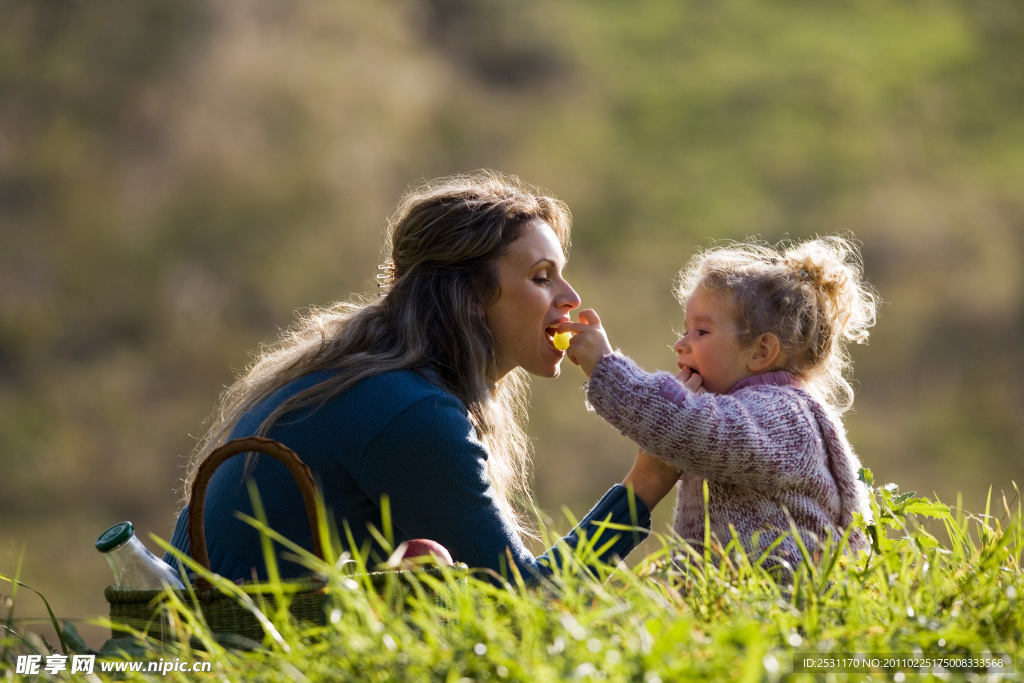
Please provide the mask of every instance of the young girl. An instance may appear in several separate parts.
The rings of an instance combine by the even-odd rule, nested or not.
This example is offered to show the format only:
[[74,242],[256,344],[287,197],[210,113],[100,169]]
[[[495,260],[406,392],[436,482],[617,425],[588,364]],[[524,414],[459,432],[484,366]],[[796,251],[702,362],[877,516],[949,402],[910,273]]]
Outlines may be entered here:
[[[867,490],[857,477],[860,464],[846,437],[839,417],[852,404],[853,392],[843,373],[851,365],[845,348],[848,341],[864,342],[875,319],[876,300],[868,285],[862,282],[859,253],[851,240],[826,236],[778,251],[752,242],[715,248],[696,255],[681,273],[676,293],[685,313],[685,332],[674,346],[679,374],[647,373],[626,356],[614,352],[594,311],[581,311],[578,323],[564,323],[558,331],[574,333],[567,354],[590,377],[586,396],[596,412],[660,462],[681,471],[674,518],[674,530],[700,553],[705,543],[703,481],[709,484],[708,516],[713,537],[722,548],[731,541],[733,527],[753,563],[764,556],[762,565],[784,577],[801,559],[800,551],[791,533],[791,520],[811,554],[829,535],[838,540],[859,512],[866,512]],[[855,529],[849,540],[854,551],[866,548],[864,535]]]

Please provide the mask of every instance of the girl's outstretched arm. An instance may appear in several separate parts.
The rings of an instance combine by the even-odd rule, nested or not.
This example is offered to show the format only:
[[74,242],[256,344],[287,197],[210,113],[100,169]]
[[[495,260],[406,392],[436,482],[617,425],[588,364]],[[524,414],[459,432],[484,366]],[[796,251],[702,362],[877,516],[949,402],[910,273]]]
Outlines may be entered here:
[[802,482],[809,470],[822,466],[812,454],[822,450],[820,430],[806,402],[790,389],[778,387],[758,387],[741,397],[692,391],[691,382],[699,384],[699,375],[691,375],[684,386],[667,372],[648,373],[622,354],[614,353],[605,357],[593,368],[587,391],[588,401],[597,413],[640,447],[672,467],[718,482],[758,486],[769,476],[776,481]]

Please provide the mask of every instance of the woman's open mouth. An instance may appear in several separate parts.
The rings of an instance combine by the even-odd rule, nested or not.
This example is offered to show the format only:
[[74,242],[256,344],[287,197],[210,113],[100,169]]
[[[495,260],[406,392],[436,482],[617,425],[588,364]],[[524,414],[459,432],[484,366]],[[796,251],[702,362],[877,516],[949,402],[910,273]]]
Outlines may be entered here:
[[546,339],[547,343],[555,350],[562,354],[555,346],[554,341],[554,335],[557,333],[558,325],[555,325],[545,328],[544,332]]

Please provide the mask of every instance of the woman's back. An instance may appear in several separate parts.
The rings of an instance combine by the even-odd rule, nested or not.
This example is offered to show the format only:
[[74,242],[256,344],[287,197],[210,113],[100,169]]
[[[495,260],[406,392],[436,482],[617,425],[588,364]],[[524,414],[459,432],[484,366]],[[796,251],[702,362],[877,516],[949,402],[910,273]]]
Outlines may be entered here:
[[[549,560],[536,561],[499,505],[487,468],[488,452],[478,438],[462,402],[414,371],[396,371],[369,377],[315,409],[285,416],[269,431],[269,437],[281,441],[303,458],[323,491],[324,502],[343,534],[347,524],[359,549],[371,541],[368,524],[382,530],[380,508],[381,496],[388,496],[395,544],[414,538],[430,538],[447,547],[455,561],[503,574],[510,558],[526,576],[549,571]],[[258,531],[236,517],[236,511],[252,515],[243,456],[227,461],[210,480],[204,517],[212,571],[232,579],[267,578]],[[250,476],[257,485],[270,527],[304,548],[312,551],[312,539],[299,489],[284,466],[265,456],[258,458]],[[575,546],[579,528],[597,533],[591,525],[605,521],[649,529],[650,513],[642,502],[631,499],[624,486],[614,486],[565,540]],[[276,404],[321,378],[319,373],[292,382],[247,414],[231,437],[248,436]],[[606,557],[624,557],[644,535],[616,532],[617,539],[601,553]],[[189,553],[186,508],[179,517],[172,540],[172,546]],[[276,546],[281,576],[287,578],[309,573],[302,565],[286,560]],[[175,565],[170,554],[164,559]]]
[[[448,548],[457,559],[473,566],[496,567],[506,545],[518,554],[529,556],[510,524],[494,504],[486,469],[487,453],[477,438],[463,403],[414,371],[395,371],[369,377],[319,407],[283,417],[267,435],[293,449],[310,468],[323,493],[325,505],[339,523],[347,522],[358,548],[370,541],[369,524],[382,531],[380,502],[383,495],[389,499],[395,543],[414,538],[432,538]],[[252,508],[245,479],[246,459],[240,456],[224,463],[211,479],[204,516],[213,571],[232,578],[265,577],[264,559],[256,530],[236,517],[236,510],[252,516]],[[312,539],[299,490],[285,467],[272,458],[259,455],[251,472],[271,528],[311,551]],[[250,412],[237,425],[230,438],[253,435],[267,414],[290,396],[325,378],[330,373],[315,373],[288,384]],[[172,539],[173,546],[188,552],[187,528],[182,514]],[[307,571],[301,565],[279,559],[283,576],[299,576]],[[483,537],[475,532],[482,524],[500,533]]]

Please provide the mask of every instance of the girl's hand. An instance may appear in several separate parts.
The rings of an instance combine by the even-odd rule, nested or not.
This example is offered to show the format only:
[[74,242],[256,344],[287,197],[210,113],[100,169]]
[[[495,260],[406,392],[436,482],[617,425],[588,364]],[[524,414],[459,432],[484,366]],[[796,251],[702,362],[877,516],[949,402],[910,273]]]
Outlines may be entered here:
[[590,377],[594,368],[601,358],[613,352],[612,348],[598,316],[593,309],[587,309],[580,312],[578,316],[579,322],[564,322],[558,328],[558,332],[569,332],[573,334],[566,352],[569,359],[583,370],[586,375]]
[[702,385],[702,377],[688,368],[684,368],[675,376],[678,381],[682,383],[684,387],[695,393],[701,394],[706,393],[706,389]]
[[640,449],[632,469],[623,482],[625,486],[633,488],[636,496],[642,500],[649,510],[653,510],[658,503],[673,487],[680,476],[681,472],[670,465],[652,456],[645,451]]

